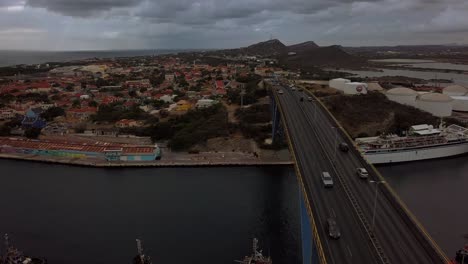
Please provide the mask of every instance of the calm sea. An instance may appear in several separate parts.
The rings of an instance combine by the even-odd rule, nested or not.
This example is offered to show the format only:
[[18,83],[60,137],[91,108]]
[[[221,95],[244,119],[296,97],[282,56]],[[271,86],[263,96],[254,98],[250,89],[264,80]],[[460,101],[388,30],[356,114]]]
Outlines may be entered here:
[[13,243],[29,255],[47,257],[49,263],[85,264],[130,263],[136,254],[136,238],[142,239],[147,253],[152,257],[153,263],[169,263],[173,264],[202,263],[207,264],[232,263],[251,253],[251,238],[258,237],[264,252],[271,255],[275,263],[301,263],[299,203],[298,188],[292,167],[241,168],[190,168],[104,169],[82,168],[33,163],[0,160],[0,216],[0,234],[9,233]]
[[103,58],[126,57],[145,56],[175,53],[189,50],[133,50],[111,51],[66,51],[60,52],[38,51],[14,51],[0,50],[0,67],[22,64],[36,64],[48,62],[61,62],[86,59],[91,58]]

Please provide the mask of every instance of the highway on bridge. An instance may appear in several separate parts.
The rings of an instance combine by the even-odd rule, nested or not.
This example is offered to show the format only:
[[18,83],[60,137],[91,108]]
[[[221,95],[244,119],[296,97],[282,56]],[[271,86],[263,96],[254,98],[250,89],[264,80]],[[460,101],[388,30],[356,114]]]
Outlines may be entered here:
[[[384,195],[381,191],[383,183],[377,184],[381,179],[372,170],[368,169],[370,175],[368,180],[359,178],[356,173],[356,168],[370,168],[353,145],[348,153],[338,150],[338,143],[346,142],[346,137],[328,113],[316,100],[308,101],[308,95],[283,85],[280,89],[285,93],[280,95],[273,89],[281,110],[290,141],[314,217],[315,222],[327,263],[446,263],[445,257],[442,252],[429,237],[419,235],[418,223],[410,222],[404,218],[404,213],[388,195]],[[341,230],[341,238],[336,240],[329,237],[325,224],[328,217],[335,217]],[[321,179],[321,174],[325,170],[332,175],[334,182],[334,188],[325,189]],[[373,228],[372,222],[375,197],[378,197],[375,218],[375,224]],[[380,195],[376,196],[377,187]],[[301,97],[305,97],[303,101],[299,101]]]

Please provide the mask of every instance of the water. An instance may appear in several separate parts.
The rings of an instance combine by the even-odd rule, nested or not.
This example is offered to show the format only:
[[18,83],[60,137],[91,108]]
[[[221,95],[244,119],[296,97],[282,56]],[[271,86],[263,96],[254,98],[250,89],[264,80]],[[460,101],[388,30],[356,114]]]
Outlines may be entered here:
[[10,233],[14,243],[28,254],[47,257],[50,263],[88,264],[101,263],[130,263],[136,252],[135,238],[143,239],[145,248],[155,263],[230,263],[250,253],[252,236],[258,237],[266,253],[270,252],[275,263],[300,263],[300,226],[297,184],[292,167],[246,168],[117,169],[94,169],[0,160],[1,176],[0,207],[2,211],[0,221],[0,233]]
[[394,188],[416,216],[423,224],[432,236],[446,253],[449,257],[453,257],[456,251],[468,242],[463,236],[468,233],[468,218],[467,203],[468,199],[466,194],[468,185],[468,155],[455,158],[443,159],[391,165],[379,166],[378,169],[386,178],[386,179]]
[[[250,252],[251,236],[257,236],[264,245],[265,252],[270,251],[275,263],[300,263],[300,229],[297,182],[291,167],[249,168],[119,169],[96,169],[0,160],[0,207],[2,211],[0,219],[0,233],[10,232],[15,244],[29,254],[48,257],[49,263],[129,263],[136,252],[134,238],[143,238],[145,247],[156,263],[231,263]],[[468,156],[462,157],[382,166],[378,168],[449,257],[467,241],[462,236],[468,233],[466,202],[466,189],[468,185]]]
[[415,67],[432,69],[449,70],[455,70],[468,71],[468,65],[462,64],[458,64],[438,62],[431,60],[406,59],[382,59],[378,60],[369,60],[373,62],[386,63],[397,63],[395,64],[391,64],[391,66],[396,66]]
[[[456,84],[464,85],[468,85],[468,74],[447,73],[443,72],[429,72],[406,70],[398,70],[382,69],[378,69],[383,71],[382,72],[372,71],[359,71],[343,70],[343,72],[348,72],[363,78],[368,77],[372,77],[395,76],[403,76],[428,80],[437,78],[440,79],[445,79],[452,80]],[[445,85],[450,85],[449,83]]]
[[111,51],[64,51],[60,52],[40,51],[16,51],[0,50],[0,67],[22,64],[38,64],[48,62],[63,62],[75,60],[81,60],[91,58],[104,58],[125,57],[144,56],[166,54],[179,52],[188,50],[133,50]]
[[429,60],[411,59],[402,59],[397,58],[393,59],[382,59],[368,60],[373,62],[390,63],[419,63],[434,62],[433,60]]

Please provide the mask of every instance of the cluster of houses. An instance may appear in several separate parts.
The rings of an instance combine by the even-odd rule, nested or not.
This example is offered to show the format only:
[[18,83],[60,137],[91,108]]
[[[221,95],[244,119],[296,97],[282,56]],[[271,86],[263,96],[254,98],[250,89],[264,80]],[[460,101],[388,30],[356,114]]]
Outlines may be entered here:
[[[242,90],[246,84],[235,80],[239,77],[247,77],[252,74],[268,77],[275,73],[281,73],[280,69],[265,66],[252,69],[245,63],[235,63],[215,67],[206,64],[184,63],[174,55],[165,57],[153,57],[143,63],[136,61],[132,62],[119,60],[112,60],[100,61],[84,66],[71,66],[55,68],[42,77],[29,77],[11,78],[9,82],[0,85],[0,125],[4,122],[11,120],[20,120],[23,128],[33,127],[42,129],[48,126],[47,122],[41,117],[42,113],[53,107],[59,107],[65,110],[65,116],[61,116],[59,121],[66,126],[71,127],[76,124],[89,122],[92,115],[96,114],[102,105],[119,104],[125,108],[139,107],[143,111],[151,115],[158,116],[162,110],[170,115],[178,115],[195,108],[204,108],[226,99],[229,89]],[[139,127],[145,123],[141,120],[122,119],[113,124],[117,128]]]

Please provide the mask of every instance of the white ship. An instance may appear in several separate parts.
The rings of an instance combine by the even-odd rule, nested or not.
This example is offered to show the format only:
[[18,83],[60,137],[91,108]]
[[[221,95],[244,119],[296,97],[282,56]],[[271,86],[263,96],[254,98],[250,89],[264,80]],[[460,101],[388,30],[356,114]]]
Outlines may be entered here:
[[359,149],[368,161],[373,164],[379,164],[403,162],[432,159],[454,156],[468,153],[468,129],[457,125],[451,125],[447,127],[440,126],[440,128],[436,129],[429,125],[417,125],[411,127],[407,136],[403,137],[392,135],[377,137],[357,138],[356,143]]

